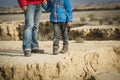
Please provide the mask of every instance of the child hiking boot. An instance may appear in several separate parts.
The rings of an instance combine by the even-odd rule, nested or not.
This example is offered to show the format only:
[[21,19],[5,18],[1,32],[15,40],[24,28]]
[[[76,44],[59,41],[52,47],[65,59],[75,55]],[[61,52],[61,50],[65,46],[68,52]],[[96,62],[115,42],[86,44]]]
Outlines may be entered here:
[[53,46],[53,55],[57,55],[58,53],[58,51],[59,47],[57,46]]
[[64,54],[68,52],[68,45],[63,45],[63,47],[60,51],[60,53]]

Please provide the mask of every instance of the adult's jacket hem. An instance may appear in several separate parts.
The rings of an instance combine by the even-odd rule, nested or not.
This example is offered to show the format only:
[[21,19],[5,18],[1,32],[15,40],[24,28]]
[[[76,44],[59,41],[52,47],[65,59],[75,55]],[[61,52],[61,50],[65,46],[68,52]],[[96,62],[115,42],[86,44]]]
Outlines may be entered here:
[[27,6],[29,4],[41,4],[43,0],[18,0],[18,2],[20,6],[20,7]]

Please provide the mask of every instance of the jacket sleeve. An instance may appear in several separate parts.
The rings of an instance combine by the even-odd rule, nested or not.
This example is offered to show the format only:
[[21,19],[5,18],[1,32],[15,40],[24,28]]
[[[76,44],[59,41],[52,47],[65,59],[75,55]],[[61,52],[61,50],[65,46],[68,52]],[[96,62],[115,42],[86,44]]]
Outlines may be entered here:
[[47,4],[42,6],[46,11],[50,12],[51,10],[51,4],[50,0],[49,0]]
[[72,9],[72,8],[69,0],[64,0],[64,6],[66,10],[67,17],[68,17],[67,21],[70,22],[74,21],[73,20]]
[[18,0],[18,2],[21,8],[22,7],[27,5],[27,0]]

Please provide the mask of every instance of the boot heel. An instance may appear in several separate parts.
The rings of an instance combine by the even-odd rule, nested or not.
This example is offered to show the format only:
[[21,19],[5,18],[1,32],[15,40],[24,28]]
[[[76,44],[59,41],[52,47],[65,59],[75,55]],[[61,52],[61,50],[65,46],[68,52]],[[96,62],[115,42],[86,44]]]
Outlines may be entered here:
[[58,46],[54,46],[53,49],[53,55],[57,55],[59,52],[58,51],[59,47]]
[[60,53],[64,54],[67,53],[68,53],[68,45],[63,45],[63,47],[60,51]]

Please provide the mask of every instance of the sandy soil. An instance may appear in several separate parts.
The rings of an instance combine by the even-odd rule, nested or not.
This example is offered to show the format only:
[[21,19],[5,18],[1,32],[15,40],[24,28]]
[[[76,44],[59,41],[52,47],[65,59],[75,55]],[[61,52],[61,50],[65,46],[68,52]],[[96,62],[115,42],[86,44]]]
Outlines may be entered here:
[[[20,41],[0,41],[0,79],[3,80],[48,80],[119,80],[120,78],[120,65],[119,67],[120,61],[119,62],[120,56],[119,57],[120,52],[120,41],[84,41],[84,43],[77,43],[74,41],[70,41],[69,50],[70,51],[66,54],[64,54],[52,55],[52,41],[39,41],[39,46],[44,49],[46,53],[44,54],[32,54],[32,56],[30,57],[25,57],[23,56],[22,47],[21,48],[22,42]],[[62,42],[60,42],[60,50],[62,46]],[[117,49],[115,53],[113,49]]]
[[[39,41],[39,44],[40,48],[44,49],[45,50],[45,54],[32,54],[32,57],[28,58],[26,58],[23,56],[22,45],[22,41],[0,41],[0,64],[3,64],[8,63],[12,61],[12,65],[14,62],[16,65],[16,59],[18,64],[18,62],[22,63],[33,62],[33,63],[37,61],[41,61],[41,59],[47,61],[45,60],[50,60],[51,58],[54,59],[52,58],[59,59],[61,57],[62,57],[66,56],[61,54],[54,56],[56,55],[52,55],[52,41]],[[69,50],[69,54],[81,54],[85,55],[86,53],[91,52],[91,53],[95,51],[99,51],[98,52],[103,49],[105,50],[105,49],[109,47],[111,48],[117,46],[115,47],[120,47],[120,41],[84,41],[84,43],[77,43],[74,41],[70,41]],[[60,50],[62,47],[62,40],[60,43]]]

